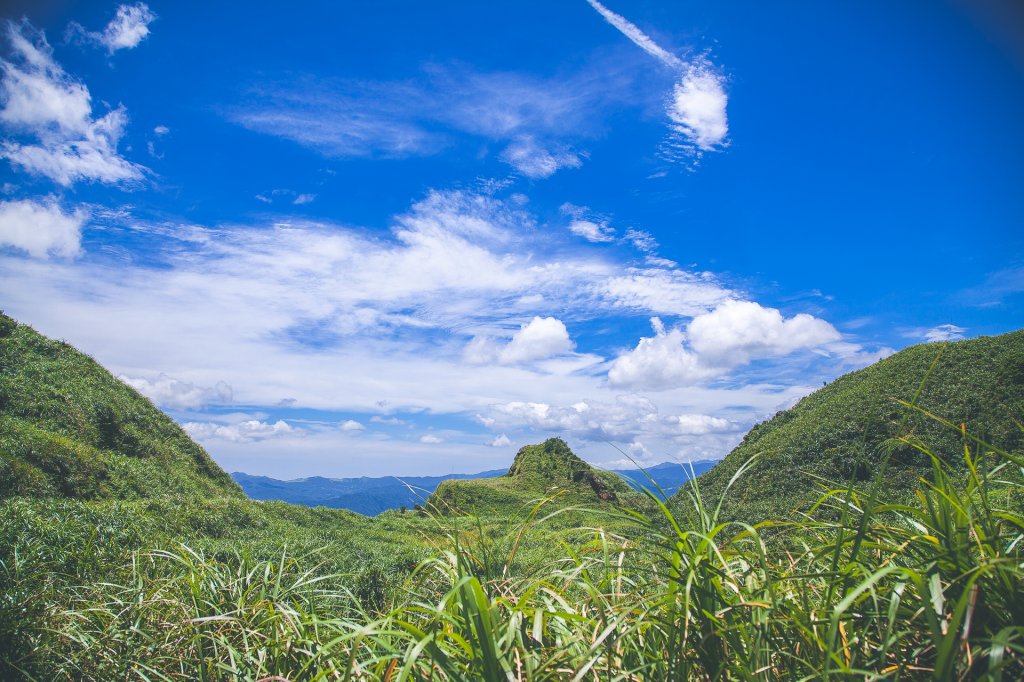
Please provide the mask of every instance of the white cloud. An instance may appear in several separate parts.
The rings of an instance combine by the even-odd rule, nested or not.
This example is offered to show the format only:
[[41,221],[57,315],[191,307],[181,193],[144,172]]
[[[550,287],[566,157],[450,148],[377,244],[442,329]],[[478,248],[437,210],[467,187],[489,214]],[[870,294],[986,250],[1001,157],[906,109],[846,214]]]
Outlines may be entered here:
[[736,425],[726,419],[700,414],[682,414],[665,418],[664,422],[672,427],[673,431],[677,429],[679,434],[692,435],[702,435],[711,433],[736,430]]
[[114,183],[142,179],[143,168],[126,160],[118,154],[117,147],[127,121],[127,114],[121,106],[94,120],[92,116],[91,98],[87,88],[67,75],[52,57],[52,50],[40,33],[33,44],[28,36],[34,30],[26,21],[19,24],[7,22],[6,33],[12,48],[12,58],[0,60],[3,76],[0,86],[0,100],[3,104],[0,120],[11,131],[35,138],[38,144],[29,144],[9,139],[0,145],[0,155],[29,173],[47,177],[64,186],[69,186],[80,180]]
[[426,444],[439,444],[444,442],[443,439],[438,437],[431,434],[423,435],[419,440],[420,442]]
[[115,16],[107,26],[99,37],[99,42],[108,48],[108,53],[112,54],[118,50],[134,48],[150,34],[149,26],[157,17],[146,4],[141,2],[133,5],[119,5]]
[[688,67],[685,75],[674,87],[667,109],[671,128],[677,136],[675,142],[678,147],[696,154],[725,146],[728,133],[727,102],[728,98],[724,86],[725,79],[713,69],[709,62],[702,59]]
[[924,331],[924,339],[929,342],[937,342],[954,341],[963,339],[966,329],[953,324],[943,324]]
[[406,421],[396,417],[387,418],[379,416],[373,416],[370,420],[371,423],[377,423],[391,425],[403,425],[407,423]]
[[80,254],[81,232],[89,213],[81,207],[69,213],[61,209],[55,197],[48,197],[42,201],[18,200],[0,202],[0,245],[12,246],[22,250],[37,258],[46,258],[51,255],[72,258]]
[[705,366],[695,354],[684,347],[685,334],[677,328],[666,331],[660,319],[653,317],[652,322],[655,332],[655,337],[642,337],[634,349],[619,356],[611,365],[608,374],[610,385],[618,387],[640,387],[650,390],[661,390],[694,384],[721,374],[718,370]]
[[304,194],[300,194],[296,196],[292,203],[295,205],[301,205],[310,203],[315,200],[317,195],[313,194],[306,193]]
[[176,379],[162,373],[153,378],[133,377],[122,374],[117,377],[134,388],[154,402],[158,406],[175,409],[191,409],[213,404],[226,404],[232,402],[233,394],[231,386],[221,380],[211,387],[203,387]]
[[611,277],[597,283],[597,293],[615,306],[641,311],[690,317],[706,312],[730,296],[731,292],[719,284],[711,273],[694,273],[681,270],[668,270],[660,268],[631,268],[626,271],[630,274]]
[[499,360],[503,363],[514,364],[539,360],[572,351],[574,347],[564,323],[556,318],[535,316],[529,323],[523,325],[499,355]]
[[501,154],[501,160],[514,167],[528,177],[535,179],[541,179],[549,177],[562,168],[579,168],[582,164],[580,157],[575,153],[566,149],[550,149],[540,144],[531,136],[521,136],[512,142]]
[[609,226],[606,218],[593,214],[588,207],[575,205],[568,202],[561,204],[559,209],[562,214],[572,219],[569,226],[569,231],[594,243],[606,243],[615,241],[615,229]]
[[643,50],[682,75],[675,85],[666,105],[666,111],[673,134],[667,145],[670,151],[668,159],[680,155],[687,157],[698,157],[704,152],[722,148],[725,144],[728,131],[727,107],[728,97],[725,90],[725,79],[704,56],[687,63],[657,44],[637,27],[623,17],[609,10],[597,0],[586,1],[612,25]]
[[707,415],[690,413],[667,415],[660,414],[658,407],[647,397],[635,394],[616,396],[613,402],[585,399],[569,406],[560,407],[545,403],[515,401],[491,406],[491,411],[496,424],[507,427],[526,426],[543,431],[558,433],[593,441],[627,442],[642,437],[669,439],[720,433],[732,433],[740,429],[738,425],[728,420]]
[[[274,418],[252,413],[244,418],[264,425],[217,432],[215,426],[194,427],[211,438],[211,452],[221,463],[258,462],[268,470],[298,469],[334,476],[381,469],[366,457],[340,457],[332,446],[352,437],[337,426],[354,414],[406,417],[416,430],[383,427],[361,441],[403,443],[402,471],[447,470],[457,460],[462,471],[476,471],[473,451],[498,458],[501,449],[484,447],[481,426],[466,434],[426,429],[480,415],[480,423],[523,443],[532,421],[491,410],[491,405],[548,404],[551,420],[565,409],[574,433],[634,435],[663,459],[720,456],[735,442],[737,432],[715,431],[701,436],[684,433],[701,427],[667,417],[697,414],[747,424],[810,390],[791,374],[767,387],[758,384],[670,387],[645,397],[658,409],[616,402],[621,391],[607,380],[602,356],[613,354],[618,339],[599,330],[614,329],[630,316],[660,314],[650,306],[703,314],[722,297],[737,297],[711,276],[679,269],[624,271],[623,262],[636,256],[630,247],[584,248],[564,230],[544,230],[521,203],[465,192],[433,192],[394,219],[391,235],[340,225],[301,221],[203,227],[185,223],[151,223],[128,215],[103,220],[110,230],[131,229],[146,260],[128,262],[98,249],[84,260],[43,262],[7,252],[0,254],[0,294],[6,312],[51,336],[65,338],[118,374],[155,380],[162,374],[200,388],[229,383],[236,405],[263,406]],[[266,440],[252,440],[273,430],[282,396],[305,409],[337,412],[330,424],[286,431]],[[494,360],[468,371],[460,356],[472,335],[492,339]],[[561,352],[553,358],[504,364],[497,359],[517,332],[519,358]],[[565,350],[577,327],[590,330],[588,353]],[[645,281],[646,298],[609,285],[624,277]],[[446,440],[429,448],[434,458],[414,459],[424,433]],[[582,402],[591,405],[586,415],[572,407]],[[365,452],[388,453],[376,445]],[[659,285],[671,295],[653,293]]]
[[271,423],[258,420],[247,420],[234,424],[220,424],[209,422],[187,422],[181,425],[189,435],[199,441],[218,440],[247,443],[288,436],[300,436],[304,433],[282,420]]
[[538,361],[571,352],[574,346],[564,322],[555,318],[535,316],[530,322],[522,324],[506,344],[493,336],[474,336],[463,350],[463,359],[471,364],[487,364],[498,363],[506,365],[514,365]]
[[601,224],[586,220],[573,220],[569,226],[569,231],[594,243],[611,242],[615,240],[615,230],[606,224]]
[[679,70],[685,67],[685,63],[680,59],[658,45],[648,36],[636,26],[621,16],[609,10],[602,4],[596,0],[587,0],[590,5],[610,24],[646,52],[671,68]]
[[355,420],[349,419],[340,424],[339,428],[344,431],[360,431],[365,430],[365,426],[359,422]]
[[487,442],[487,445],[494,447],[505,447],[510,446],[512,442],[510,438],[505,434],[500,434],[500,435],[491,440]]
[[[757,359],[780,357],[802,349],[827,348],[841,339],[840,334],[826,321],[803,313],[785,320],[778,310],[761,306],[755,302],[727,300],[710,312],[698,315],[691,320],[685,333],[679,329],[666,330],[658,318],[652,318],[656,336],[642,338],[634,349],[620,355],[612,364],[608,374],[609,383],[614,386],[661,390],[698,383],[724,374],[734,368]],[[861,347],[849,344],[835,349],[835,354],[842,357],[859,351]]]
[[157,125],[153,130],[154,134],[159,135],[157,136],[162,136],[166,135],[170,133],[170,129],[166,126],[162,125]]
[[687,332],[691,346],[704,362],[712,366],[728,368],[747,363],[752,359],[783,356],[800,349],[815,348],[838,340],[842,337],[830,323],[806,314],[799,314],[785,320],[777,309],[761,307],[755,302],[731,300],[720,304],[713,312],[696,317],[688,326]]
[[544,79],[503,72],[478,73],[455,67],[430,66],[416,79],[397,81],[364,81],[291,77],[250,88],[250,102],[225,109],[228,119],[253,131],[288,139],[328,157],[400,158],[435,154],[459,144],[460,134],[503,144],[498,157],[530,178],[546,178],[561,168],[580,167],[583,155],[572,150],[565,142],[591,138],[603,131],[594,113],[634,103],[626,92],[630,86],[620,69],[595,69],[564,77]]

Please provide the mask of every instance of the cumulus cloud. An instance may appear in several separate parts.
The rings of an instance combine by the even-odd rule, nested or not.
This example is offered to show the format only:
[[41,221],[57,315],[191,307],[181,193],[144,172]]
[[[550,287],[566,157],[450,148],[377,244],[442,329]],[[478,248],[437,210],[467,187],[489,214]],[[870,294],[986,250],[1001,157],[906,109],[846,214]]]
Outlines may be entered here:
[[[659,318],[652,318],[655,336],[642,338],[634,349],[620,355],[611,365],[608,375],[609,382],[614,386],[661,390],[698,383],[724,374],[734,368],[757,359],[785,356],[797,350],[827,347],[838,342],[841,336],[827,321],[802,313],[786,320],[778,310],[747,301],[727,300],[712,311],[693,317],[685,332],[677,328],[666,330]],[[858,351],[859,347],[843,348],[837,354],[843,356]]]
[[339,428],[343,431],[360,431],[365,430],[365,426],[359,422],[355,420],[350,419],[340,423]]
[[203,387],[176,379],[162,373],[153,378],[133,377],[122,374],[117,377],[134,388],[154,402],[158,406],[176,409],[191,409],[213,404],[226,404],[232,402],[233,394],[231,386],[222,381],[210,387]]
[[506,434],[501,434],[493,439],[487,442],[487,445],[494,447],[505,447],[511,445],[512,441]]
[[506,344],[493,337],[485,336],[476,336],[467,344],[463,354],[464,359],[472,364],[487,364],[496,362],[501,364],[512,365],[527,363],[545,359],[571,352],[575,346],[564,323],[556,318],[535,316],[530,322],[523,324]]
[[717,369],[705,366],[696,355],[684,347],[685,336],[680,329],[666,330],[660,319],[656,317],[651,320],[656,336],[641,338],[634,349],[619,356],[611,365],[608,374],[610,384],[617,387],[640,387],[650,390],[660,390],[694,384],[721,374]]
[[444,442],[442,438],[436,436],[431,434],[428,434],[421,437],[419,441],[424,444],[439,444]]
[[923,335],[926,341],[931,342],[937,342],[954,341],[963,339],[966,329],[953,324],[942,324],[925,331]]
[[41,201],[17,200],[0,202],[0,244],[15,247],[37,258],[56,256],[72,258],[80,254],[81,232],[89,213],[82,207],[66,213],[60,206],[56,198],[51,196]]
[[754,302],[731,300],[723,303],[710,313],[696,317],[689,325],[687,331],[691,348],[709,365],[728,368],[747,363],[752,359],[783,356],[800,349],[819,347],[838,340],[842,337],[830,323],[807,314],[798,314],[786,320],[777,309],[766,308]]
[[302,205],[307,204],[313,202],[316,198],[317,194],[306,193],[297,195],[292,202],[295,205]]
[[162,136],[166,135],[170,133],[170,129],[166,126],[162,125],[156,125],[153,130],[154,134],[159,135],[157,136]]
[[515,333],[509,343],[501,352],[499,358],[502,363],[513,364],[543,359],[571,351],[574,347],[564,323],[556,318],[536,316]]
[[0,82],[0,123],[15,134],[36,139],[34,144],[9,139],[0,144],[0,156],[29,173],[46,177],[64,186],[83,180],[116,183],[141,179],[144,169],[120,156],[117,147],[127,122],[127,115],[123,107],[119,107],[98,118],[93,118],[90,93],[84,85],[70,77],[53,59],[52,50],[42,34],[35,35],[31,25],[25,21],[18,23],[6,22],[5,31],[12,50],[9,58],[0,59],[3,78]]
[[253,442],[288,436],[304,435],[302,431],[281,420],[271,423],[258,420],[247,420],[234,424],[220,424],[209,422],[187,422],[181,425],[189,435],[198,441],[215,440],[221,440],[233,442]]
[[674,135],[669,143],[677,149],[695,155],[725,146],[728,133],[727,98],[724,85],[725,79],[706,59],[702,59],[687,67],[685,75],[675,85],[667,107],[667,112]]
[[562,168],[578,168],[583,164],[580,158],[576,153],[564,148],[555,148],[551,149],[539,143],[531,136],[521,136],[508,145],[501,155],[501,160],[514,167],[529,178],[540,179],[549,177]]

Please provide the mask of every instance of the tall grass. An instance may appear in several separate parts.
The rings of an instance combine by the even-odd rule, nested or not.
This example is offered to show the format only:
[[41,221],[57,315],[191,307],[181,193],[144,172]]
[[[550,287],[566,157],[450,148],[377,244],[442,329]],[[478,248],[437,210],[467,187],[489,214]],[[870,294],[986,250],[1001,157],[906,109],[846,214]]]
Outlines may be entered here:
[[482,522],[473,533],[462,526],[407,578],[403,589],[385,600],[354,576],[321,573],[316,556],[256,560],[244,554],[212,558],[185,546],[132,551],[106,578],[65,576],[37,548],[13,547],[0,569],[6,597],[0,624],[6,639],[16,636],[10,614],[39,600],[41,613],[24,612],[42,624],[31,633],[31,647],[4,647],[6,674],[35,679],[115,680],[827,680],[850,679],[1017,680],[1024,676],[1024,461],[961,432],[962,447],[956,466],[910,436],[903,440],[932,461],[931,475],[920,480],[915,499],[887,499],[884,473],[866,486],[824,486],[816,504],[794,517],[753,526],[721,520],[721,500],[705,500],[698,483],[688,486],[682,504],[671,505],[651,494],[653,514],[623,511],[613,531],[604,528],[576,529],[539,566],[516,557],[535,525],[545,524],[541,504],[504,535]]

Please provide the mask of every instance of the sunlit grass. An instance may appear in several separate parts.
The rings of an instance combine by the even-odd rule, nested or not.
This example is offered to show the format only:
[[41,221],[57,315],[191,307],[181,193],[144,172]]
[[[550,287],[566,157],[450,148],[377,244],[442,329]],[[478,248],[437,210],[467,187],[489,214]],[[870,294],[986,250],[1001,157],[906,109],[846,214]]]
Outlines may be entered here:
[[887,500],[884,474],[865,486],[824,487],[815,505],[799,515],[754,526],[721,520],[719,499],[706,500],[697,483],[686,488],[683,503],[671,505],[651,494],[652,514],[624,510],[605,527],[545,529],[567,512],[540,501],[509,527],[478,519],[429,518],[431,554],[394,590],[377,568],[337,574],[325,558],[346,548],[256,558],[244,550],[209,553],[182,545],[146,548],[136,522],[98,515],[86,520],[68,515],[67,524],[94,524],[102,541],[50,547],[29,531],[59,528],[60,518],[30,519],[42,509],[8,501],[4,518],[20,513],[23,527],[1,565],[4,673],[32,679],[289,680],[793,680],[868,679],[1015,680],[1024,675],[1024,473],[1020,456],[988,446],[961,430],[962,447],[956,466],[910,436],[904,440],[932,461],[931,475],[921,479],[914,499]]

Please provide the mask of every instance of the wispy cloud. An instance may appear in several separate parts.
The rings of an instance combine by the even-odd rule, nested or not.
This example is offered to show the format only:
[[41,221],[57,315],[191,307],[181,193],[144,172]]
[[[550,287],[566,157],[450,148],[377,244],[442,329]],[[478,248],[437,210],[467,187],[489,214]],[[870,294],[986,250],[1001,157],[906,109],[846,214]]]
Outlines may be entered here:
[[12,134],[35,139],[34,144],[12,139],[5,140],[0,147],[0,156],[28,173],[46,177],[63,186],[70,186],[79,181],[95,181],[110,183],[141,180],[145,168],[124,159],[116,150],[127,122],[126,110],[120,106],[97,118],[93,118],[90,94],[86,86],[69,76],[53,58],[52,50],[42,33],[36,33],[27,20],[20,23],[6,22],[4,30],[11,47],[10,55],[0,61],[3,77],[0,87],[0,122]]
[[681,75],[667,101],[666,112],[672,134],[665,146],[666,158],[673,159],[680,158],[697,159],[705,152],[720,149],[727,144],[728,127],[727,106],[728,97],[725,90],[725,78],[705,56],[686,61],[663,48],[635,25],[620,15],[613,12],[596,0],[586,1],[610,24],[640,48]]
[[[71,341],[165,405],[211,410],[229,402],[268,411],[298,408],[339,412],[323,432],[262,415],[226,422],[188,416],[189,428],[219,456],[245,458],[256,468],[261,456],[293,451],[315,459],[353,434],[337,426],[343,421],[414,427],[367,429],[365,440],[401,434],[414,446],[423,434],[442,439],[430,448],[456,460],[483,446],[480,432],[424,431],[438,418],[469,420],[483,414],[495,434],[517,441],[567,422],[570,433],[611,434],[624,443],[638,437],[648,448],[684,458],[723,453],[737,435],[719,420],[745,425],[810,389],[795,384],[714,389],[701,380],[666,383],[664,364],[645,380],[608,370],[623,351],[618,342],[589,335],[585,351],[574,330],[641,316],[700,317],[741,295],[710,274],[665,267],[626,268],[636,254],[628,244],[582,245],[566,230],[544,231],[522,201],[463,191],[434,191],[395,217],[390,236],[338,225],[299,221],[206,227],[187,224],[111,218],[106,230],[131,229],[151,256],[145,263],[109,259],[99,251],[73,261],[39,261],[0,252],[0,287],[6,312]],[[783,340],[769,345],[722,321],[729,334],[720,342],[737,357],[778,357],[786,350]],[[476,337],[488,340],[490,361],[467,368],[466,348]],[[657,389],[651,410],[642,403],[620,404],[619,394]],[[527,408],[499,408],[533,403],[550,405],[547,416],[533,417]],[[695,337],[675,345],[699,356]],[[320,460],[319,471],[333,471],[337,463]],[[574,406],[588,403],[590,419]],[[420,471],[426,464],[403,460]]]
[[90,32],[76,22],[72,22],[68,27],[66,35],[69,40],[80,40],[104,46],[111,55],[119,50],[135,48],[150,34],[149,25],[158,18],[146,4],[141,2],[131,5],[123,4],[118,6],[115,16],[101,32]]
[[953,300],[959,303],[984,308],[1002,305],[1010,297],[1024,293],[1024,266],[1003,268],[988,275],[983,283],[955,294]]
[[467,135],[504,144],[498,158],[530,178],[547,178],[560,169],[580,167],[584,156],[565,142],[587,138],[599,130],[600,123],[594,115],[620,96],[611,84],[620,76],[614,72],[598,78],[587,74],[549,80],[509,73],[475,73],[464,68],[431,66],[416,79],[377,82],[302,78],[297,82],[265,83],[251,89],[252,102],[226,109],[227,118],[253,131],[289,139],[327,157],[394,158],[434,155],[457,144],[460,137]]
[[578,168],[583,164],[578,154],[567,149],[549,148],[538,143],[536,139],[531,136],[523,136],[514,140],[501,154],[501,159],[506,163],[514,167],[529,178],[539,179],[549,177],[562,168]]
[[622,33],[640,48],[666,65],[677,70],[684,70],[687,66],[684,61],[661,47],[635,25],[630,22],[623,17],[611,11],[602,4],[596,0],[586,0],[590,5],[610,24]]
[[592,214],[586,207],[577,206],[567,202],[560,206],[560,213],[572,219],[568,227],[570,232],[591,242],[600,243],[614,242],[615,238],[615,229],[609,226],[607,219]]
[[967,330],[965,328],[952,324],[943,324],[924,331],[923,336],[926,341],[931,342],[939,342],[960,340],[964,338],[964,334]]

